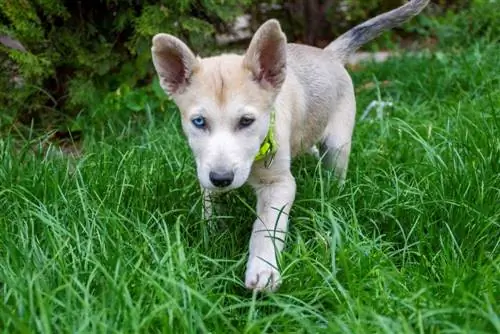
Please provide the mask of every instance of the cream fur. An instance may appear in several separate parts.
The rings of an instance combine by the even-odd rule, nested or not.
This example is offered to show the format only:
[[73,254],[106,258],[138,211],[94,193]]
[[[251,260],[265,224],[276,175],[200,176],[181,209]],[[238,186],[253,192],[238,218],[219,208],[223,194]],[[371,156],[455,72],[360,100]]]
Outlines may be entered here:
[[[362,44],[391,27],[401,23],[419,13],[429,1],[415,0],[399,8],[375,18],[347,32],[325,49],[288,43],[277,20],[269,20],[258,29],[244,55],[226,54],[209,58],[197,58],[182,41],[168,34],[159,34],[154,37],[152,50],[153,60],[162,86],[178,106],[182,116],[182,125],[196,160],[198,177],[205,192],[206,214],[211,215],[210,196],[217,192],[237,188],[248,182],[255,190],[257,197],[257,218],[253,226],[244,285],[253,290],[275,290],[281,281],[277,258],[284,245],[290,210],[295,198],[296,186],[290,167],[292,158],[304,152],[311,152],[315,144],[320,144],[322,158],[327,167],[333,169],[341,182],[345,179],[348,165],[356,108],[353,84],[343,64],[347,56]],[[279,147],[272,164],[266,168],[265,161],[254,162],[254,158],[268,130],[271,110],[276,111],[276,125],[275,134]],[[213,172],[219,175],[233,174],[233,178],[228,186],[218,187],[212,177]],[[201,129],[193,125],[192,119],[203,116],[207,126]],[[247,127],[240,127],[242,118],[253,119],[253,123]]]

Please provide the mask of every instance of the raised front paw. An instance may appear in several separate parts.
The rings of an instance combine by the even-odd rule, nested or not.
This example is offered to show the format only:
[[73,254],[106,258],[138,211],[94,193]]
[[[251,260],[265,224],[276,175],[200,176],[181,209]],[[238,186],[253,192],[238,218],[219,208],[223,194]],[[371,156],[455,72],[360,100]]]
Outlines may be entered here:
[[246,272],[245,282],[245,286],[249,289],[256,291],[276,291],[281,283],[281,279],[280,274],[275,261],[266,261],[258,257],[253,257],[249,259]]

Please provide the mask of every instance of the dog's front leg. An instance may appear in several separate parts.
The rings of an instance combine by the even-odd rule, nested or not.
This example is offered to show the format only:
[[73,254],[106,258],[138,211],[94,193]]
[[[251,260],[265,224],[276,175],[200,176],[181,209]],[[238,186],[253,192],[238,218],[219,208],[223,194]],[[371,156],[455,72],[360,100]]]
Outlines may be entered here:
[[203,197],[202,199],[203,203],[202,208],[202,218],[208,220],[213,218],[221,213],[221,203],[223,200],[224,193],[213,191],[206,189],[202,188]]
[[202,201],[203,201],[202,206],[202,218],[204,219],[208,219],[212,218],[214,209],[213,196],[212,192],[208,190],[202,188],[202,192],[203,196]]
[[280,284],[280,275],[277,263],[277,257],[283,248],[288,225],[288,216],[295,197],[296,186],[295,181],[289,170],[281,174],[270,179],[265,178],[258,181],[254,186],[257,196],[257,211],[258,217],[254,224],[250,241],[249,257],[246,271],[245,284],[247,288],[259,291],[264,290],[275,291]]

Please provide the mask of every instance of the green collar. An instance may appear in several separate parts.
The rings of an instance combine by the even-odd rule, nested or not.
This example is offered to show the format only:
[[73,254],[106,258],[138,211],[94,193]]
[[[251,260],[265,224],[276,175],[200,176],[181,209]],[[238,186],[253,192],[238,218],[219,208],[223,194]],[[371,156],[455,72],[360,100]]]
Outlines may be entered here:
[[255,158],[255,162],[263,159],[269,157],[270,159],[265,162],[267,168],[271,165],[271,164],[275,154],[277,152],[278,146],[276,141],[274,137],[275,119],[275,111],[273,107],[270,117],[271,117],[270,124],[268,132],[261,145],[258,153]]

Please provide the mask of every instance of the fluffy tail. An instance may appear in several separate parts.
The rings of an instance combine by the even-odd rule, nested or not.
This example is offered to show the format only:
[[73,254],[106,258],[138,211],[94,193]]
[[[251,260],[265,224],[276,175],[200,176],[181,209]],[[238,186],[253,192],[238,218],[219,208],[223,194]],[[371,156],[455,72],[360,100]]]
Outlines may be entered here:
[[348,57],[363,45],[377,37],[382,33],[386,31],[402,24],[406,21],[420,13],[426,7],[430,0],[410,0],[409,2],[393,10],[377,16],[357,26],[348,31],[329,44],[325,49],[334,53],[339,60],[344,64],[348,59]]

